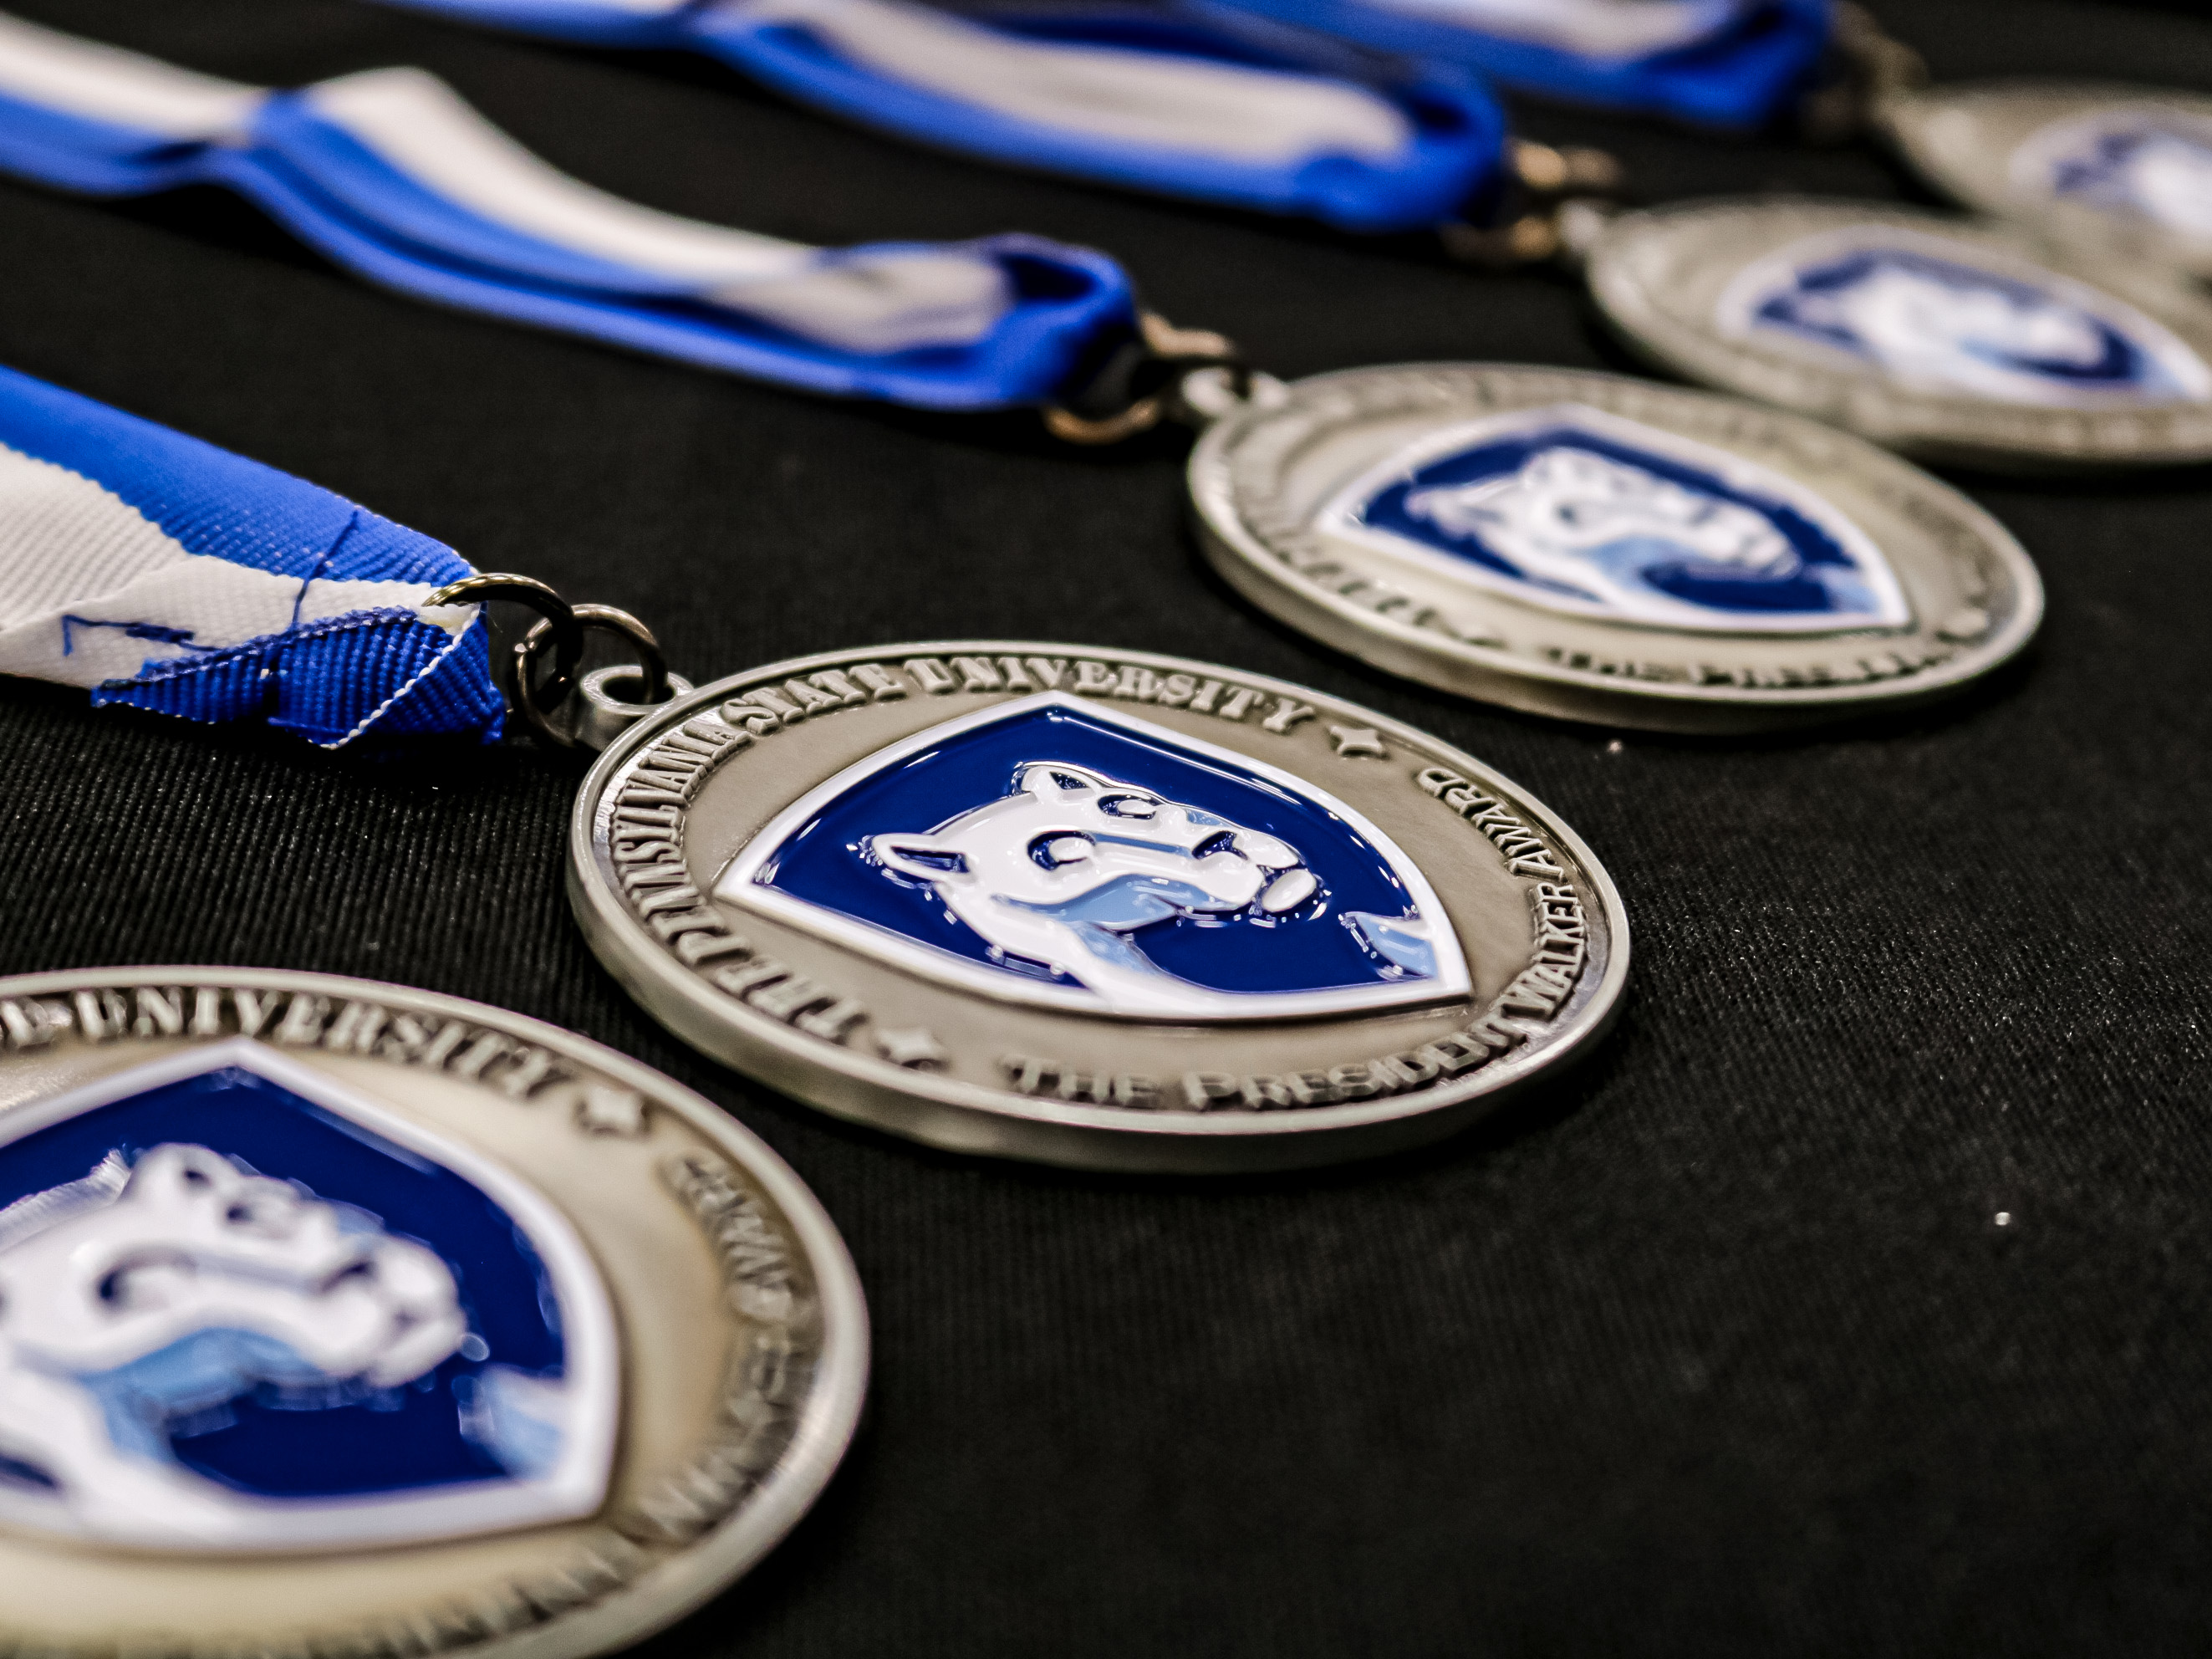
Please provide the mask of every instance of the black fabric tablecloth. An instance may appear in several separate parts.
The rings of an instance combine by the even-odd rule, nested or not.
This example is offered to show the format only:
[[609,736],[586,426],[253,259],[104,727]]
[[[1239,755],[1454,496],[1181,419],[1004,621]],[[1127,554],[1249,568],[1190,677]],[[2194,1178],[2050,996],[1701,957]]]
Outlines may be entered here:
[[[2200,1652],[2212,1626],[2212,1099],[2207,1086],[2212,475],[1959,480],[2023,538],[2048,580],[2050,617],[2030,661],[1968,701],[1910,719],[1790,741],[1704,743],[1565,726],[1435,696],[1327,654],[1247,610],[1204,570],[1182,528],[1177,446],[1073,453],[1018,418],[951,420],[823,402],[432,309],[366,289],[215,192],[106,206],[0,185],[0,361],[302,474],[503,568],[641,613],[696,678],[803,651],[985,634],[1164,650],[1304,681],[1431,727],[1532,787],[1607,860],[1631,906],[1638,962],[1628,1015],[1600,1057],[1539,1099],[1417,1156],[1304,1177],[1158,1184],[960,1160],[837,1123],[696,1058],[634,1007],[596,964],[567,915],[559,864],[573,770],[526,748],[386,760],[88,708],[81,692],[0,684],[0,970],[195,961],[345,971],[475,997],[572,1026],[664,1069],[726,1105],[797,1166],[844,1229],[870,1292],[879,1350],[870,1419],[844,1472],[794,1536],[738,1588],[646,1650],[658,1656]],[[1171,317],[1231,331],[1279,374],[1422,358],[1623,367],[1565,277],[1473,276],[1424,251],[994,172],[836,126],[696,59],[550,49],[336,0],[21,0],[24,14],[232,77],[283,83],[400,62],[428,66],[536,151],[604,188],[670,210],[822,243],[1028,229],[1115,250]],[[2189,12],[2045,0],[1896,0],[1887,16],[1947,77],[2039,70],[2212,88],[2212,25]],[[1532,108],[1527,131],[1616,148],[1653,200],[1771,187],[1915,200],[1917,188],[1872,150],[1731,142]]]

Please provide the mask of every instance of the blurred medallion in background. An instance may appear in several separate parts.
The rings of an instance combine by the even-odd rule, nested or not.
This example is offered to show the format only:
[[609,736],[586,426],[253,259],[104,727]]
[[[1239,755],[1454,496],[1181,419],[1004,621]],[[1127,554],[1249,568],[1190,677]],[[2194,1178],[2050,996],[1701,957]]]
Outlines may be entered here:
[[2212,302],[2178,270],[2095,259],[2011,228],[1881,204],[1752,198],[1686,204],[1618,216],[1586,245],[1588,281],[1600,307],[1628,343],[1668,371],[1720,389],[1813,416],[1923,459],[2015,471],[2190,464],[2212,458]]
[[2162,88],[2081,83],[2053,79],[1997,82],[1922,88],[1899,94],[1881,106],[1880,118],[1889,136],[1925,178],[1971,210],[2037,226],[2113,268],[2147,258],[2212,276],[2212,97]]

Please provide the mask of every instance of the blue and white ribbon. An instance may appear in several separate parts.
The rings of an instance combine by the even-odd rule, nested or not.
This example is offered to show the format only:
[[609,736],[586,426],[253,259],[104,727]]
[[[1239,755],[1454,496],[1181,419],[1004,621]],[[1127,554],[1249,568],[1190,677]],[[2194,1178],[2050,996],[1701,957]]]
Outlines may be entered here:
[[933,408],[988,408],[1043,402],[1135,324],[1129,281],[1114,261],[1096,252],[1013,234],[945,245],[883,243],[830,251],[678,217],[618,199],[554,170],[491,126],[435,77],[408,68],[369,71],[283,92],[216,80],[0,15],[0,170],[71,191],[125,197],[196,182],[224,185],[254,200],[307,243],[367,278],[423,299],[586,336],[786,385]]
[[425,607],[434,590],[472,572],[453,550],[306,482],[30,378],[0,368],[0,672],[89,688],[94,702],[126,704],[208,722],[259,718],[333,749],[368,736],[497,735],[504,703],[491,678],[486,629],[475,606]]
[[392,0],[389,3],[487,25],[602,45],[690,49],[710,53],[796,100],[872,127],[991,161],[1262,211],[1312,217],[1355,233],[1421,229],[1480,209],[1500,180],[1505,125],[1495,102],[1465,71],[1432,68],[1389,80],[1375,78],[1353,55],[1324,40],[1222,11],[1203,20],[1194,4],[1159,10],[1066,10],[979,21],[897,0]]
[[1826,47],[1832,23],[1832,0],[1218,0],[1227,4],[1381,50],[1474,69],[1516,89],[1581,103],[1656,114],[1703,125],[1744,129],[1772,118],[1806,83]]

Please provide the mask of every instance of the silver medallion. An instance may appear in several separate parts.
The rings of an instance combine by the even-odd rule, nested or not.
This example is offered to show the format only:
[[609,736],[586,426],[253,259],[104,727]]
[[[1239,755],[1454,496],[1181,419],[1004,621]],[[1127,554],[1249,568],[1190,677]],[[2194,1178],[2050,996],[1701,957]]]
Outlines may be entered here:
[[2094,264],[1998,228],[1899,208],[1804,200],[1741,200],[1697,204],[1625,215],[1609,223],[1587,249],[1589,283],[1601,308],[1628,341],[1666,368],[1708,385],[1819,417],[1921,457],[2003,466],[2180,464],[2212,458],[2212,303],[2172,271]]
[[2022,649],[2039,625],[2043,594],[2033,565],[2002,526],[1956,491],[1893,455],[1817,422],[1737,401],[1613,375],[1507,366],[1419,365],[1345,371],[1291,384],[1224,416],[1207,430],[1191,457],[1189,480],[1202,546],[1230,583],[1277,617],[1370,663],[1441,689],[1550,714],[1671,731],[1747,731],[1827,720],[1953,693]]
[[867,1329],[860,1290],[835,1227],[787,1167],[706,1101],[606,1048],[532,1020],[454,999],[356,980],[258,970],[163,968],[58,973],[0,981],[0,1630],[14,1651],[70,1656],[593,1655],[629,1644],[713,1596],[777,1541],[822,1491],[853,1432],[866,1384]]
[[705,687],[644,720],[605,753],[581,789],[571,830],[570,896],[592,947],[649,1012],[705,1052],[825,1109],[944,1147],[1087,1167],[1182,1171],[1291,1167],[1378,1152],[1445,1134],[1593,1044],[1617,1012],[1628,967],[1626,919],[1610,879],[1569,830],[1511,783],[1429,736],[1320,692],[1195,661],[1061,646],[988,642],[890,647],[783,662]]
[[2079,247],[2105,270],[2120,270],[2147,257],[2212,277],[2212,97],[2161,89],[2058,82],[2026,81],[1929,88],[1895,97],[1881,110],[1882,125],[1918,171],[1950,196],[1978,212],[2024,222]]

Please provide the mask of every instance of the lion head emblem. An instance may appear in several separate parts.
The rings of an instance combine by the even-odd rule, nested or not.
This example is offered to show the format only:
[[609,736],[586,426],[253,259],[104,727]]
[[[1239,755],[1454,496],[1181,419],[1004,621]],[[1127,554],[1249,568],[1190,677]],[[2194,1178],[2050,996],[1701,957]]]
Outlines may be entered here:
[[[1321,885],[1297,850],[1285,842],[1083,767],[1036,760],[1021,765],[1012,792],[922,833],[880,833],[868,838],[866,855],[897,878],[928,886],[955,915],[1003,956],[1057,971],[1092,990],[1119,1012],[1175,1015],[1190,1005],[1192,987],[1152,962],[1141,946],[1143,930],[1178,917],[1263,918],[1291,916],[1314,899]],[[1353,915],[1344,919],[1395,975],[1433,975],[1436,962],[1422,919]]]
[[2114,117],[2067,123],[2031,138],[2015,156],[2011,172],[2021,183],[2044,182],[2057,195],[2078,198],[2103,208],[2137,214],[2168,228],[2194,237],[2212,236],[2212,123],[2154,111],[2128,111]]
[[1644,576],[1654,567],[1690,564],[1771,581],[1797,576],[1804,568],[1796,551],[1765,516],[1743,505],[1688,489],[1646,470],[1569,444],[1539,450],[1511,474],[1463,484],[1430,486],[1408,494],[1403,509],[1454,538],[1480,540],[1533,581],[1628,611],[1650,591]]
[[[2191,349],[2151,319],[2074,285],[2004,276],[1910,247],[1881,246],[1802,267],[1789,265],[1787,253],[1751,269],[1722,302],[1724,313],[1747,297],[1742,323],[1839,348],[1877,366],[1900,385],[1957,392],[2011,403],[2045,405],[2116,395],[2149,400],[2201,399],[2212,391],[2212,375]],[[1778,282],[1771,273],[1777,262],[1789,266]]]
[[1973,385],[1985,379],[1991,363],[2036,374],[2047,366],[2082,374],[2097,371],[2110,350],[2106,330],[2092,316],[2063,301],[1988,282],[1963,281],[1905,262],[1880,261],[1860,280],[1803,299],[1797,310],[1800,322],[1831,328],[1857,341],[1879,363],[1903,377]]
[[167,1144],[129,1163],[113,1153],[85,1178],[27,1197],[0,1213],[0,1456],[16,1494],[39,1504],[40,1524],[134,1542],[193,1544],[256,1502],[184,1467],[171,1445],[172,1427],[265,1387],[291,1391],[300,1410],[349,1402],[421,1379],[472,1340],[451,1269],[425,1246],[388,1234],[366,1213],[313,1199],[289,1182],[248,1173],[204,1146]]

